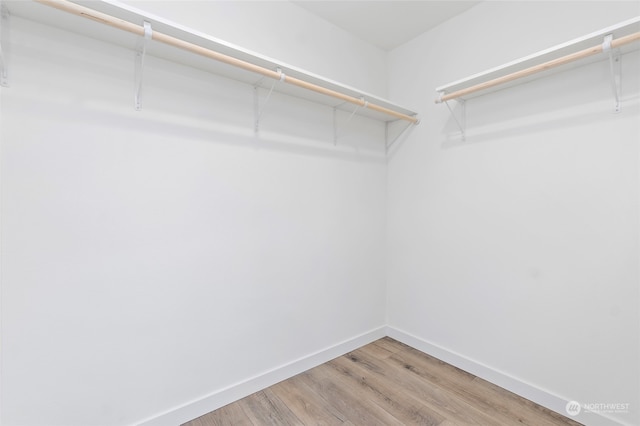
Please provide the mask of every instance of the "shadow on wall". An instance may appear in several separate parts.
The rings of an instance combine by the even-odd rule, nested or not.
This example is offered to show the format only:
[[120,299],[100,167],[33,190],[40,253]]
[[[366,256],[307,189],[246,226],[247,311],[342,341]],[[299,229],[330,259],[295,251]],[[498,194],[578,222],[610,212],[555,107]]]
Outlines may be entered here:
[[388,131],[389,135],[389,142],[387,150],[387,162],[392,159],[404,143],[414,131],[414,130],[420,123],[407,123],[400,120],[390,123]]
[[[265,106],[268,89],[258,90],[258,104],[262,110],[259,132],[255,133],[254,86],[152,56],[146,58],[142,90],[142,111],[134,112],[131,64],[131,52],[118,46],[100,43],[97,49],[95,40],[67,36],[64,32],[58,39],[37,25],[32,25],[28,34],[35,42],[17,32],[12,44],[12,61],[17,69],[25,70],[12,77],[12,88],[3,93],[4,108],[18,109],[30,116],[46,120],[65,119],[71,114],[77,121],[122,128],[143,134],[169,135],[184,142],[197,141],[284,152],[307,156],[337,158],[352,161],[385,163],[385,123],[356,115],[349,121],[350,112],[339,110],[333,123],[333,108],[275,92]],[[68,71],[68,63],[74,64],[74,73]],[[334,125],[338,130],[338,139],[334,141]],[[66,37],[73,41],[73,49],[69,48]]]
[[[516,137],[523,134],[533,134],[584,125],[601,121],[605,121],[611,118],[613,107],[608,104],[590,105],[591,111],[574,112],[568,111],[535,115],[529,115],[522,119],[505,121],[497,125],[478,126],[474,128],[468,125],[464,140],[455,122],[448,122],[445,131],[445,138],[441,145],[445,149],[454,148],[471,144],[489,142]],[[640,116],[640,101],[624,106],[621,114]],[[467,114],[473,113],[471,108],[467,104]]]
[[[11,109],[35,116],[46,116],[48,120],[66,119],[72,114],[80,123],[93,123],[101,126],[120,127],[145,134],[154,133],[160,136],[171,136],[185,144],[200,142],[220,144],[248,149],[277,151],[300,155],[338,159],[355,162],[385,164],[384,142],[380,140],[384,135],[384,125],[363,117],[355,117],[343,136],[334,142],[331,132],[332,126],[330,109],[324,116],[310,116],[309,120],[314,119],[318,121],[317,126],[325,125],[327,129],[323,134],[300,131],[300,126],[291,132],[287,131],[286,124],[272,126],[265,118],[258,133],[253,128],[253,116],[248,115],[242,120],[225,120],[221,117],[207,119],[190,114],[173,111],[159,110],[153,106],[143,106],[142,111],[136,112],[133,107],[96,100],[77,102],[61,102],[57,99],[45,99],[39,96],[36,102],[32,102],[29,97],[11,99]],[[375,141],[375,132],[382,134]],[[281,111],[274,111],[272,115],[278,115]]]

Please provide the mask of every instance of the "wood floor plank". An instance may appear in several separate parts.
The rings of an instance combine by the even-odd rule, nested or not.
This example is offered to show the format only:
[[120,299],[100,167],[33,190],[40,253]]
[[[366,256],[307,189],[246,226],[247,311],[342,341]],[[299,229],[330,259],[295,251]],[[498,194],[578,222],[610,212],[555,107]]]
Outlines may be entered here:
[[386,337],[349,353],[189,422],[182,426],[223,426],[304,425],[385,426],[389,425],[472,426],[576,426],[580,424],[462,370],[390,338]]
[[389,359],[396,366],[401,366],[436,387],[447,389],[458,396],[461,400],[485,413],[491,413],[492,418],[501,423],[508,423],[514,421],[520,424],[530,425],[528,423],[523,423],[524,419],[513,415],[507,410],[501,410],[502,407],[487,400],[483,390],[473,385],[474,376],[461,370],[449,368],[433,357],[427,356],[413,350],[409,350]]
[[384,359],[388,358],[394,354],[394,352],[392,352],[381,346],[380,346],[373,343],[371,344],[366,346],[366,349],[368,353],[369,353],[376,358],[380,359]]
[[407,349],[411,347],[407,345],[389,337],[384,337],[371,343],[380,346],[393,353],[396,353]]
[[345,415],[340,412],[306,384],[304,382],[300,376],[295,376],[290,379],[279,383],[273,386],[272,389],[277,396],[283,401],[301,421],[304,425],[316,425],[320,426],[329,425],[345,425],[348,421]]
[[439,420],[438,424],[446,419],[450,419],[461,425],[492,426],[500,426],[504,424],[496,420],[456,397],[445,389],[434,385],[402,367],[389,363],[385,360],[378,360],[366,352],[366,347],[347,354],[346,358],[361,369],[365,369],[387,382],[391,382],[396,388],[401,390],[402,394],[395,397],[404,402],[411,400],[419,401]]
[[464,387],[473,380],[475,376],[465,371],[424,353],[418,350],[407,346],[406,348],[390,357],[396,364],[401,365],[408,369],[415,369],[421,376],[430,378],[432,382],[446,384],[447,386]]
[[246,415],[250,418],[254,425],[271,425],[275,426],[292,425],[300,425],[302,423],[295,415],[274,393],[270,388],[255,393],[239,401],[242,408]]
[[512,418],[516,419],[521,424],[535,426],[580,426],[581,424],[571,419],[554,412],[531,401],[521,397],[498,386],[480,378],[476,377],[468,390],[477,394],[481,393],[484,401],[491,405],[496,412],[503,413]]
[[382,377],[377,376],[376,373],[347,357],[340,357],[327,363],[334,368],[342,375],[346,377],[366,392],[369,397],[380,406],[404,424],[431,426],[437,426],[445,419],[420,401],[407,396],[402,389]]
[[376,342],[373,342],[361,348],[361,349],[365,350],[373,356],[379,359],[384,359],[388,358],[394,354],[394,352],[381,345],[376,344]]
[[324,364],[301,374],[308,385],[346,416],[348,420],[357,425],[379,426],[388,425],[402,425],[402,422],[397,419],[376,404],[371,402],[362,390],[355,388],[332,368]]
[[[520,424],[530,426],[542,426],[563,425],[567,423],[557,423],[542,416],[537,416],[528,409],[522,406],[525,399],[510,393],[511,395],[504,394],[505,398],[501,398],[499,393],[491,393],[489,387],[476,385],[478,378],[470,374],[414,349],[410,348],[389,358],[396,365],[401,365],[436,386],[442,387],[458,395],[460,399],[486,413],[492,413],[492,417],[499,422]],[[504,401],[508,395],[510,401]],[[496,386],[500,391],[507,391]]]

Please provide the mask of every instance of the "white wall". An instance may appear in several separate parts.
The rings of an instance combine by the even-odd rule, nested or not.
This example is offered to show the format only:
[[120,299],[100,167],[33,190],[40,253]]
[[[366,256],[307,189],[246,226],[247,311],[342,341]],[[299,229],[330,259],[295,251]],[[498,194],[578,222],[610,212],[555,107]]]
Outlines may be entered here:
[[[357,118],[333,147],[331,109],[274,94],[262,118],[260,136],[253,136],[253,88],[150,57],[146,62],[143,111],[133,111],[133,52],[16,18],[12,22],[11,88],[2,90],[2,426],[125,425],[139,422],[309,356],[384,326],[384,274],[385,168],[382,125]],[[350,63],[341,65],[347,75],[363,75],[370,60],[354,51]],[[306,58],[310,69],[336,60],[321,55]],[[284,25],[281,18],[263,11],[260,20]],[[189,3],[189,13],[200,15],[206,3]],[[355,43],[345,35],[332,35],[328,42]],[[306,40],[293,37],[287,42],[301,50]],[[245,37],[261,38],[247,29]],[[387,84],[378,80],[372,88]],[[236,29],[245,23],[235,20]]]
[[[11,88],[1,90],[2,210],[2,425],[123,425],[136,423],[342,343],[385,324],[385,266],[388,279],[388,325],[464,359],[552,395],[585,403],[630,402],[635,413],[616,417],[626,424],[638,424],[638,212],[639,110],[638,53],[623,58],[623,112],[614,116],[606,66],[597,64],[468,102],[468,140],[461,144],[446,106],[433,104],[434,87],[639,14],[635,3],[486,2],[390,53],[389,97],[397,103],[420,107],[422,122],[396,149],[385,167],[381,125],[356,118],[338,146],[333,148],[331,114],[326,108],[275,95],[263,117],[259,139],[253,136],[252,88],[156,59],[147,61],[143,112],[132,111],[132,52],[16,19],[12,28]],[[130,3],[240,45],[385,97],[387,84],[384,54],[288,3],[174,2]],[[579,420],[596,425],[596,416],[586,415]]]
[[215,37],[328,78],[384,98],[387,96],[387,69],[386,52],[355,37],[344,30],[314,15],[289,1],[279,0],[238,1],[234,0],[210,1],[189,1],[125,0],[124,3],[172,20]]
[[[485,2],[393,51],[390,56],[390,97],[401,104],[418,105],[422,123],[394,152],[388,164],[388,320],[390,327],[473,367],[487,376],[498,376],[533,395],[549,395],[540,401],[561,412],[569,399],[584,403],[631,403],[630,413],[607,414],[623,424],[640,424],[639,406],[639,223],[638,144],[640,137],[640,61],[638,51],[623,58],[623,104],[621,113],[615,115],[606,61],[467,101],[467,141],[463,142],[446,106],[434,104],[434,88],[638,15],[638,2]],[[612,424],[591,413],[578,418],[588,424]]]

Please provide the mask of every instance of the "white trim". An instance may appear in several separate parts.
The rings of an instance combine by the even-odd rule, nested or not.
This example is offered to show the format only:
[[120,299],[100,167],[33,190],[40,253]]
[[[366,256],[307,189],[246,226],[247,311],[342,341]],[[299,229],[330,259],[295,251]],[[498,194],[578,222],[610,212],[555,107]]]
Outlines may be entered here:
[[[571,400],[551,393],[501,371],[464,356],[394,327],[387,326],[387,336],[392,338],[481,378],[564,416],[568,416],[565,410],[567,402]],[[633,426],[629,423],[622,423],[618,420],[610,418],[604,414],[588,413],[583,413],[571,418],[588,426],[609,426],[618,425]]]
[[273,385],[291,377],[363,346],[386,336],[386,327],[382,326],[314,353],[235,384],[212,393],[199,399],[174,408],[163,413],[146,419],[137,423],[137,426],[175,426],[196,418],[230,403]]
[[[389,326],[382,326],[309,355],[222,389],[196,400],[192,401],[136,423],[135,426],[175,426],[189,421],[296,375],[386,336],[390,337],[514,393],[567,417],[565,409],[568,399],[558,396],[510,375],[397,328]],[[622,423],[603,414],[581,413],[572,419],[589,426],[610,426],[614,425],[633,426],[629,423]]]

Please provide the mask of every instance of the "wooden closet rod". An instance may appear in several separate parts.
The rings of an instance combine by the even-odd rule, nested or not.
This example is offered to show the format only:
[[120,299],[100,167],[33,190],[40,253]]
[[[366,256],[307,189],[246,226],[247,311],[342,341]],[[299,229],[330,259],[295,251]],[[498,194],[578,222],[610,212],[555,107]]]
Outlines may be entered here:
[[[274,79],[280,80],[283,74],[277,71],[271,70],[203,47],[157,31],[152,31],[152,39],[159,42],[169,45],[206,57],[246,70]],[[34,0],[39,3],[111,26],[137,35],[144,36],[144,27],[80,5],[64,0]],[[419,121],[416,117],[407,115],[373,103],[369,103],[362,98],[358,98],[293,77],[284,74],[283,82],[329,96],[366,108],[390,115],[415,124]]]
[[[544,71],[584,58],[600,53],[604,52],[604,44],[601,44],[537,65],[472,86],[439,96],[434,102],[440,103],[499,85],[540,72]],[[617,48],[624,45],[640,40],[640,32],[636,32],[613,40],[611,42],[611,49]]]

